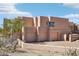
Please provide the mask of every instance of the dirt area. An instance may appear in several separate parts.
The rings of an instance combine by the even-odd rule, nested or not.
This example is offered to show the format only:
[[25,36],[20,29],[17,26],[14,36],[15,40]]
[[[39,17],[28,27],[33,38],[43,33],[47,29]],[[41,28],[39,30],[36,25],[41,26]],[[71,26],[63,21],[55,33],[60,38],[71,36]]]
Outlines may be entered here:
[[77,49],[76,52],[78,56],[79,54],[79,41],[77,40],[78,41],[71,42],[65,41],[67,42],[63,41],[58,41],[48,42],[44,42],[30,43],[25,43],[23,44],[23,48],[19,48],[15,49],[19,52],[12,53],[9,55],[14,56],[65,56],[67,51],[70,49],[75,50],[73,49]]

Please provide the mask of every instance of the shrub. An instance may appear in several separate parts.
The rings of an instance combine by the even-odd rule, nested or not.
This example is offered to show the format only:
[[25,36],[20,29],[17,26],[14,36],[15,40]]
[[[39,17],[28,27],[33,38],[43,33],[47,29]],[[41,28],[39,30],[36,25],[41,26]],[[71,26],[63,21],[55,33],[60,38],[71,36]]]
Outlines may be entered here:
[[77,56],[78,54],[77,53],[77,49],[74,49],[70,48],[70,50],[69,48],[67,52],[66,50],[66,55],[69,56]]
[[17,43],[17,40],[16,40],[9,38],[1,38],[0,41],[0,55],[9,55],[6,53],[13,52],[16,50]]

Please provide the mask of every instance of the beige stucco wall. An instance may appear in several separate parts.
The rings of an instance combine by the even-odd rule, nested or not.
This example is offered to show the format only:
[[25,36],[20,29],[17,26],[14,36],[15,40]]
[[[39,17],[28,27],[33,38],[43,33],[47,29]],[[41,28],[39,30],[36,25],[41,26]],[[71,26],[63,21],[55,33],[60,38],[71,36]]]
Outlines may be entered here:
[[47,41],[48,39],[48,27],[39,27],[38,30],[39,33],[37,37],[37,41]]
[[25,25],[23,26],[29,27],[33,27],[34,25],[34,21],[33,17],[23,17],[20,21]]
[[34,27],[24,27],[24,42],[32,42],[36,41],[36,28]]
[[[63,18],[51,17],[50,18],[50,22],[54,22],[54,27],[49,27],[49,41],[51,37],[52,39],[51,40],[64,40],[64,36],[62,36],[66,33],[69,33],[71,31],[70,26],[68,20],[68,19]],[[53,36],[54,36],[54,37],[53,38]],[[56,39],[54,39],[54,38],[55,38]]]

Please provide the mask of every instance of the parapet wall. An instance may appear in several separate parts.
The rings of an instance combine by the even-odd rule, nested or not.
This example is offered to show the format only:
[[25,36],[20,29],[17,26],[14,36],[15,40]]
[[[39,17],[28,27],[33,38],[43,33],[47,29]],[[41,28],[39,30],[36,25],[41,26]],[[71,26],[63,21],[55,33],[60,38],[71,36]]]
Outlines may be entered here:
[[24,17],[19,21],[23,21],[21,22],[23,23],[25,27],[33,27],[34,25],[34,19],[31,17]]

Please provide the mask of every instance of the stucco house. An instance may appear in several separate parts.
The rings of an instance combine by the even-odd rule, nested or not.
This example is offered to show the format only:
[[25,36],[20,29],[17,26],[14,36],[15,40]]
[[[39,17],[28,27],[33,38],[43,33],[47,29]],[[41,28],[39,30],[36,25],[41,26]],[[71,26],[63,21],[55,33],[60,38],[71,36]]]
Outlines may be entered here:
[[71,32],[70,23],[68,19],[66,18],[52,17],[51,15],[50,17],[46,16],[37,16],[35,17],[20,17],[20,21],[25,25],[22,27],[22,40],[25,42],[30,42],[43,41],[57,41],[64,40],[63,34],[67,34]]

